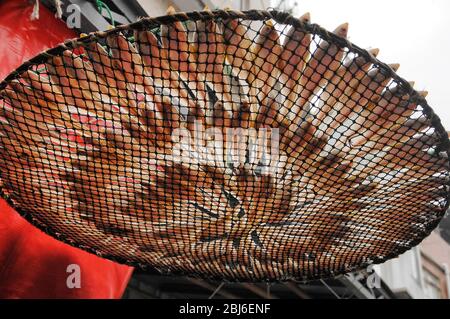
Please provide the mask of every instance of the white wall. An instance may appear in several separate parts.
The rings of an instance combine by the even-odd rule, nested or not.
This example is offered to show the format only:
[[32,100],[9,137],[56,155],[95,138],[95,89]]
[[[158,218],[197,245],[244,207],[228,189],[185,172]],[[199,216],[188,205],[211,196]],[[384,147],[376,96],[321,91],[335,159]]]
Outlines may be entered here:
[[398,257],[388,261],[376,267],[376,271],[393,292],[406,291],[413,299],[420,299],[427,298],[422,287],[422,274],[419,248],[415,247]]

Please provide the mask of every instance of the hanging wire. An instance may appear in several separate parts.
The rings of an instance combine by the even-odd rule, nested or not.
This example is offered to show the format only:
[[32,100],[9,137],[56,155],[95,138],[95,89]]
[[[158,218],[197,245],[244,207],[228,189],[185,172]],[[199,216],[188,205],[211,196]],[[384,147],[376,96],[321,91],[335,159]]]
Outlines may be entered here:
[[220,290],[223,287],[225,283],[223,282],[219,284],[219,285],[208,298],[208,299],[212,299]]
[[334,295],[337,299],[341,299],[341,298],[327,283],[322,279],[320,279],[320,282]]

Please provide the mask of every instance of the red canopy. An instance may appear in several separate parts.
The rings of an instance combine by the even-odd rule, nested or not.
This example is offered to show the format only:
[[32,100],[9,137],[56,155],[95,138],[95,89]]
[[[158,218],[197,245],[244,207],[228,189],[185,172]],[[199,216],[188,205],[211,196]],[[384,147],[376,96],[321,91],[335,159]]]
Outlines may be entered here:
[[[109,261],[70,246],[56,240],[37,229],[22,218],[19,214],[9,207],[4,200],[0,199],[0,298],[121,298],[132,272],[132,268]],[[46,49],[52,47],[66,39],[75,37],[76,33],[67,27],[63,21],[56,19],[50,11],[41,4],[40,9],[40,18],[34,21],[30,20],[33,5],[27,0],[9,0],[0,2],[0,56],[1,63],[0,79],[2,79],[24,61]],[[80,278],[81,288],[75,288],[71,289],[67,287],[67,278],[70,274],[66,268],[73,263],[80,266]]]

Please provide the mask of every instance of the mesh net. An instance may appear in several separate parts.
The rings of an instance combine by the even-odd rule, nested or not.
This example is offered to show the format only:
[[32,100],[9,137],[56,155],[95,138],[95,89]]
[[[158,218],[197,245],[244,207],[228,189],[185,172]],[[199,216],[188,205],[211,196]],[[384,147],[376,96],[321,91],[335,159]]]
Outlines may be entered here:
[[147,18],[133,24],[71,40],[34,58],[12,73],[0,86],[0,164],[2,193],[12,206],[39,228],[65,242],[113,260],[142,267],[152,267],[162,272],[232,280],[306,280],[337,275],[394,257],[419,243],[438,223],[448,206],[449,182],[448,138],[439,120],[424,100],[425,92],[415,92],[409,83],[395,75],[396,65],[386,65],[375,58],[377,50],[365,51],[346,40],[347,25],[341,25],[333,33],[282,12],[251,11],[247,12],[215,11]]

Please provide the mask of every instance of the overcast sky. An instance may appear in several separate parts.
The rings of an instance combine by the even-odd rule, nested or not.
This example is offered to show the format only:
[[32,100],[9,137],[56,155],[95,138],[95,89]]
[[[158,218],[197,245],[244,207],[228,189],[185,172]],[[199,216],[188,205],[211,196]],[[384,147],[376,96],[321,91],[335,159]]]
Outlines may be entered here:
[[296,17],[309,11],[313,22],[321,25],[329,30],[334,30],[335,27],[344,22],[349,22],[349,37],[351,41],[362,47],[376,47],[380,49],[379,60],[388,63],[400,63],[399,75],[410,81],[416,81],[415,89],[429,91],[427,101],[439,116],[446,129],[450,131],[450,0],[381,0],[373,1],[351,0],[297,0]]

